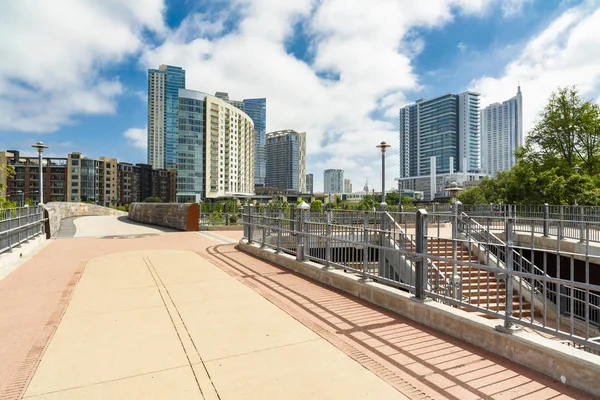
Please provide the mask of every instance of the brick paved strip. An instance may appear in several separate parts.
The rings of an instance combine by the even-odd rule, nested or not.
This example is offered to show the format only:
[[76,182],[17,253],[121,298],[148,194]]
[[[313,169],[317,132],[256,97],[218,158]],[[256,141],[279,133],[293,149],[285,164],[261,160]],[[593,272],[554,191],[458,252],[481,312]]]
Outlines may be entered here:
[[539,373],[402,317],[247,254],[237,251],[233,245],[221,245],[208,248],[208,257],[221,268],[256,291],[320,335],[410,398],[457,399],[520,399],[524,398],[545,399],[592,399],[589,395],[555,381]]

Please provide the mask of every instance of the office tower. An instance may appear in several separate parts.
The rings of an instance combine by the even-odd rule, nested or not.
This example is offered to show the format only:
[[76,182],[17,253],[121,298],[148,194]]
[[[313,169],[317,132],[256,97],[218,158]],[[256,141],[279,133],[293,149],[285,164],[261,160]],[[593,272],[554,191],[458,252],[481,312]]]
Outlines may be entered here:
[[[400,109],[399,116],[399,146],[400,152],[399,179],[401,190],[406,189],[424,191],[426,199],[434,199],[436,194],[452,179],[460,181],[480,179],[481,171],[481,155],[479,101],[479,93],[465,92],[458,94],[447,94],[426,100],[421,99]],[[432,164],[436,167],[433,175],[431,169]],[[459,171],[463,174],[456,176]]]
[[352,185],[351,180],[347,179],[344,179],[344,193],[352,193]]
[[343,193],[344,187],[344,170],[336,169],[328,169],[324,171],[324,193],[326,194]]
[[266,138],[266,98],[245,99],[241,101],[229,99],[228,93],[224,92],[216,92],[215,97],[226,101],[247,114],[252,120],[254,124],[255,163],[254,180],[256,186],[264,186],[266,177],[266,156],[265,152]]
[[518,86],[517,94],[512,98],[501,103],[493,103],[481,111],[482,153],[482,166],[483,172],[490,175],[494,175],[499,171],[511,169],[515,165],[516,161],[514,153],[517,148],[523,145],[522,102],[522,95],[520,86]]
[[177,115],[178,99],[178,90],[185,87],[185,71],[180,67],[165,65],[160,65],[158,69],[149,69],[148,74],[148,137],[147,162],[155,168],[175,168],[177,161],[177,131],[178,119]]
[[293,130],[282,130],[273,132],[267,133],[266,138],[266,176],[265,183],[267,187],[276,188],[303,193],[306,191],[306,132],[299,133]]
[[306,193],[313,194],[314,194],[314,178],[313,174],[307,174],[306,177]]
[[178,154],[177,173],[177,202],[198,202],[205,198],[205,182],[204,178],[206,173],[205,160],[206,126],[205,104],[206,94],[196,91],[180,89],[179,96]]
[[458,95],[459,104],[458,111],[459,111],[458,120],[459,127],[458,134],[459,149],[458,154],[459,160],[459,170],[463,172],[481,172],[481,140],[480,119],[479,94],[472,92],[465,92]]

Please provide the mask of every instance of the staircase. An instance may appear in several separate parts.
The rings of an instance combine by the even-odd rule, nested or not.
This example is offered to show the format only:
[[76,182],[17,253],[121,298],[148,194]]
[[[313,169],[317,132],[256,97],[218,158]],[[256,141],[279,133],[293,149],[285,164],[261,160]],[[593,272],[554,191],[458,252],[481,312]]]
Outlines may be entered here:
[[[476,264],[480,263],[476,256],[470,253],[470,251],[459,244],[456,253],[456,272],[460,280],[459,293],[464,303],[486,309],[492,312],[504,312],[506,308],[506,285],[504,280],[500,280],[492,273],[482,269],[478,269],[464,264],[465,262]],[[452,239],[436,238],[428,241],[427,254],[446,259],[437,261],[437,266],[440,272],[451,282],[453,267]],[[519,295],[514,289],[512,294],[513,304],[513,317],[531,317],[532,308],[530,303],[525,301],[519,302]],[[464,311],[473,312],[490,319],[496,319],[498,316],[478,312],[468,307],[461,307]]]

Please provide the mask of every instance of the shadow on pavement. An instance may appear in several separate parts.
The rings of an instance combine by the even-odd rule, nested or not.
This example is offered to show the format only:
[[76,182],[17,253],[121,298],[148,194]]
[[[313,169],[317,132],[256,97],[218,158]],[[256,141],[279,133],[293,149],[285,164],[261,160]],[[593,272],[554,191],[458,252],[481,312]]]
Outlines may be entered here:
[[510,399],[532,398],[544,400],[558,398],[588,399],[593,397],[520,365],[420,324],[300,275],[235,249],[230,245],[218,245],[207,249],[209,255],[215,258],[218,265],[320,335],[410,398],[444,398],[460,400],[470,398],[493,399],[497,398]]

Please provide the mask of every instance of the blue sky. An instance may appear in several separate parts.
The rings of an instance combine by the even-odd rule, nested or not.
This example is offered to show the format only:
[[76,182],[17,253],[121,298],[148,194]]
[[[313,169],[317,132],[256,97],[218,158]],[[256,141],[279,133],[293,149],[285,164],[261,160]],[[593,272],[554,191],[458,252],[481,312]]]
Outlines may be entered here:
[[369,177],[371,187],[379,189],[379,158],[375,145],[383,139],[392,144],[388,158],[386,187],[391,187],[398,170],[397,109],[413,100],[470,89],[482,93],[482,105],[511,98],[519,81],[523,91],[526,129],[531,126],[551,91],[560,86],[577,84],[586,98],[600,98],[600,0],[432,0],[416,2],[411,0],[374,0],[368,3],[356,0],[146,0],[106,0],[102,2],[71,0],[56,2],[25,0],[6,3],[0,16],[0,148],[30,151],[30,145],[40,139],[50,145],[49,154],[60,157],[73,150],[90,157],[109,156],[131,162],[146,162],[145,149],[147,70],[163,63],[181,66],[187,70],[187,88],[208,92],[225,91],[235,98],[267,97],[267,130],[290,129],[307,132],[309,157],[307,171],[315,175],[315,190],[322,190],[323,169],[342,168],[358,190]]

